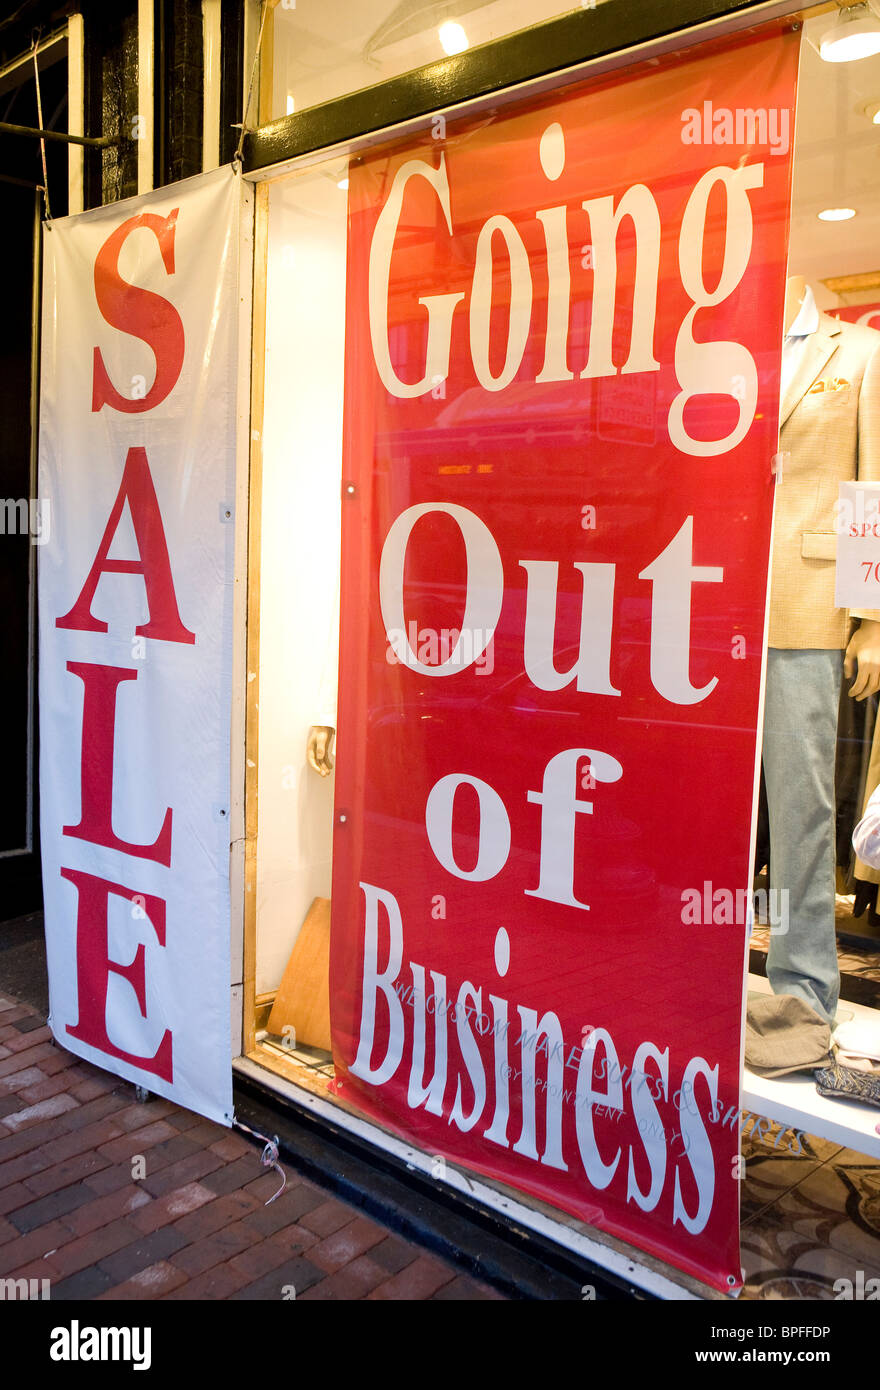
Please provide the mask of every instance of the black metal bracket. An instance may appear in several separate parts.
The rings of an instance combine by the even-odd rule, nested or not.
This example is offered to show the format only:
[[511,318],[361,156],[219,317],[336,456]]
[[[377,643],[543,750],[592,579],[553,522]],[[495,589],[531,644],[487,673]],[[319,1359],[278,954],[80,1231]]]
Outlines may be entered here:
[[100,137],[88,137],[75,135],[64,132],[28,127],[6,122],[0,122],[0,134],[7,134],[62,142],[91,148],[102,149],[111,147],[119,144],[119,139],[108,136]]

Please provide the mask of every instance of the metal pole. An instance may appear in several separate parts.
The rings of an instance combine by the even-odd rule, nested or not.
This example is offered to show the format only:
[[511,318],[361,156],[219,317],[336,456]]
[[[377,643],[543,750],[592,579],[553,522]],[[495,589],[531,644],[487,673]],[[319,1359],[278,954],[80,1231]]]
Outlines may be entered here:
[[[40,354],[41,348],[42,261],[41,190],[36,190],[34,202],[33,245],[33,270],[31,316],[30,407],[30,455],[29,520],[31,508],[35,503],[37,515],[42,526],[42,514],[40,510],[39,485]],[[37,767],[36,730],[37,707],[37,546],[31,543],[28,548],[28,672],[27,741],[27,850],[33,851],[33,841]],[[46,505],[51,508],[51,498]]]
[[57,141],[94,148],[106,148],[118,144],[118,140],[113,137],[101,137],[93,138],[38,128],[33,128],[0,121],[0,134],[8,134]]

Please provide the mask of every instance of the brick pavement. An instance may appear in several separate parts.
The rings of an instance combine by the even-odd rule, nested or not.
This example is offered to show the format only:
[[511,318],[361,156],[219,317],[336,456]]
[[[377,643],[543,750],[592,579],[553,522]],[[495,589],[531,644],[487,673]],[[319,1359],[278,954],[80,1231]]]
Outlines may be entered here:
[[53,1043],[44,1019],[29,1006],[0,996],[0,1278],[50,1279],[52,1300],[238,1300],[298,1299],[485,1300],[503,1296],[286,1168],[288,1187],[277,1201],[264,1205],[279,1186],[278,1176],[259,1167],[260,1149],[239,1134],[159,1099],[138,1105],[132,1086],[78,1059]]

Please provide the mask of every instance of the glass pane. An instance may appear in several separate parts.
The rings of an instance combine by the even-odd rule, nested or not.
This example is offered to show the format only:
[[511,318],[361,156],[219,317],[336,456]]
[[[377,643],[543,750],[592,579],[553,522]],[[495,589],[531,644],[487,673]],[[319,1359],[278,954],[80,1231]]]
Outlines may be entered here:
[[[260,1046],[430,1154],[477,1170],[727,1286],[737,1278],[737,1188],[727,1180],[739,1136],[721,1117],[738,1111],[744,947],[779,375],[790,159],[754,121],[719,152],[691,114],[715,90],[739,107],[766,104],[789,131],[798,37],[773,32],[644,65],[371,147],[350,161],[312,167],[271,187],[263,517],[258,992],[278,991]],[[331,888],[329,784],[305,758],[310,728],[336,728],[320,689],[334,643],[340,534],[342,636]],[[297,1007],[321,952],[332,1031]],[[702,1239],[685,1254],[674,1230],[675,1172]],[[725,893],[730,912],[718,921],[701,919],[707,884]],[[649,1079],[659,1110],[622,1080],[631,1070]],[[589,1111],[613,1172],[595,1154],[579,1105]],[[478,1032],[436,999],[479,1009]],[[641,1198],[628,1197],[627,1151]],[[377,957],[395,978],[376,980]]]
[[282,1],[274,11],[272,98],[271,120],[376,84],[468,48],[480,45],[571,11],[596,8],[596,0],[577,5],[569,0],[442,0],[403,0],[396,5],[390,0],[365,0],[355,5],[349,0],[296,0],[295,4]]
[[[880,124],[880,55],[833,65],[816,51],[835,12],[806,23],[795,130],[762,89],[749,109],[738,108],[708,49],[585,84],[599,140],[586,152],[564,108],[575,89],[446,126],[414,146],[385,143],[283,179],[271,187],[262,575],[258,991],[277,1006],[258,1031],[260,1057],[304,1085],[406,1134],[442,1172],[443,1154],[487,1172],[485,1135],[500,1089],[492,1055],[500,1009],[552,1008],[574,1048],[606,1025],[626,1066],[640,1037],[662,1046],[696,1022],[694,1049],[732,1078],[731,992],[752,912],[749,999],[752,1022],[792,994],[825,1023],[865,1025],[853,1044],[870,1050],[880,1003],[880,832],[852,847],[853,831],[880,779],[880,728],[870,646],[843,656],[856,620],[864,636],[880,610],[880,544],[870,488],[880,477]],[[739,456],[670,454],[670,402],[679,384],[673,342],[689,304],[679,276],[679,226],[699,169],[763,164],[748,272],[723,303],[698,310],[693,341],[751,344],[759,399],[744,450],[759,445],[768,461],[758,482]],[[772,1160],[825,1157],[833,1141],[852,1151],[823,1198],[830,1219],[815,1248],[842,1241],[850,1190],[868,1191],[863,1154],[878,1154],[875,1107],[851,1099],[829,1110],[810,1072],[779,1078],[750,1043],[741,1098],[731,1078],[718,1112],[702,1110],[712,1145],[741,1122],[745,1157],[761,1160],[741,1176],[749,1296],[830,1297],[833,1276],[798,1285],[761,1235],[791,1216],[773,1201]],[[395,895],[403,917],[402,988],[418,961],[426,971],[423,1087],[438,1070],[431,970],[454,992],[464,980],[483,990],[486,1109],[469,1142],[449,1116],[461,1080],[461,1113],[477,1104],[455,1019],[446,1028],[448,1072],[439,1131],[419,1089],[399,1123],[412,1057],[418,998],[401,999],[407,1048],[397,1075],[366,1105],[370,1083],[350,1084],[356,1037],[339,1047],[339,1022],[361,1016],[366,883]],[[421,502],[460,504],[479,515],[503,547],[504,609],[489,647],[464,623],[466,548],[451,516],[436,511],[414,525],[403,582],[404,621],[393,646],[382,625],[377,557],[397,517]],[[664,711],[651,670],[651,586],[646,579],[686,500],[695,519],[689,681],[698,694],[718,675],[720,691]],[[604,783],[598,762],[581,761],[570,788],[594,810],[575,817],[574,896],[590,913],[557,903],[523,933],[522,905],[538,903],[542,770],[551,752],[577,746],[619,757],[624,775]],[[647,331],[645,301],[634,302],[644,226],[624,218],[618,232],[616,297],[606,298],[584,202],[625,193],[630,163],[661,210],[661,290],[657,313],[657,372],[624,366]],[[409,186],[392,246],[384,391],[373,384],[375,342],[366,323],[369,242],[402,162],[419,157],[436,172],[442,152],[450,178],[452,231],[427,180]],[[578,661],[584,584],[572,560],[595,565],[588,679],[600,690],[536,683],[523,661],[525,606],[557,560],[556,643],[547,660],[561,676]],[[511,820],[510,860],[484,884],[463,878],[478,865],[481,813],[498,812],[489,792],[461,785],[448,844],[426,845],[426,790],[457,771],[498,792]],[[511,1036],[510,1120],[499,1180],[561,1206],[555,1173],[532,1154],[532,1180],[515,1171],[527,1066]],[[322,777],[306,762],[310,728],[334,729],[341,515],[347,509],[347,535],[364,543],[343,590],[343,684],[339,767],[332,772],[312,734]],[[724,369],[687,404],[681,423],[693,441],[734,427],[746,382]],[[482,380],[475,375],[471,301],[477,240],[488,217],[496,217]],[[532,269],[531,329],[512,379],[495,389],[506,368],[518,235]],[[565,205],[571,294],[567,330],[549,312],[551,210]],[[451,359],[414,398],[398,393],[426,372],[427,326],[445,293],[466,295],[451,311]],[[872,544],[863,594],[837,595],[840,522],[866,524],[855,540]],[[333,999],[336,1067],[326,1018],[328,937],[334,782],[337,814],[333,933],[345,941]],[[709,201],[702,275],[708,293],[719,281],[725,200]],[[579,1173],[584,1222],[614,1228],[616,1178],[601,1190]],[[768,633],[749,585],[767,559],[771,496],[776,496]],[[446,662],[462,630],[477,653],[469,669],[440,681],[421,669]],[[611,302],[610,369],[581,374]],[[688,1174],[680,1121],[661,1105],[670,1165]],[[283,997],[290,984],[325,1010],[301,1030]],[[767,659],[762,765],[753,762],[759,667]],[[607,1105],[595,1128],[611,1157],[632,1116],[609,1120]],[[794,138],[793,189],[785,295],[785,168]],[[389,1014],[377,991],[374,1066],[389,1040]],[[541,1154],[551,1113],[546,1088],[534,1095]],[[654,786],[664,787],[663,819],[648,825],[644,804]],[[390,941],[384,903],[376,901],[382,969]],[[615,568],[613,602],[601,605],[600,567]],[[750,836],[754,773],[760,786],[754,864]],[[566,131],[564,169],[556,137],[540,142],[554,120]],[[688,73],[705,72],[703,88],[684,101]],[[579,1152],[564,1129],[563,1156],[576,1172]],[[551,1082],[544,1054],[536,1062],[537,1086]],[[704,971],[697,1012],[685,996]],[[635,1137],[635,1180],[648,1179]],[[743,702],[721,708],[733,681]],[[610,1013],[585,1006],[616,995]],[[561,1104],[573,1103],[567,1063]],[[695,749],[701,775],[683,774]],[[851,1070],[880,1071],[865,1055]],[[658,969],[645,965],[662,942]]]

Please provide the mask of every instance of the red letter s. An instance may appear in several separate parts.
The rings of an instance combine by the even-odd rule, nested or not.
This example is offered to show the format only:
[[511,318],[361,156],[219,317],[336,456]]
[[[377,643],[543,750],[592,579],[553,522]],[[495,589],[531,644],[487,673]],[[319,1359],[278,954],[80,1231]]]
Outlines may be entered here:
[[179,378],[184,358],[184,327],[179,315],[170,301],[151,291],[128,284],[119,274],[118,261],[125,241],[136,228],[146,227],[155,234],[167,275],[174,274],[174,239],[179,209],[174,209],[166,219],[151,213],[142,213],[125,221],[106,239],[95,260],[94,277],[96,299],[103,318],[113,327],[139,338],[149,346],[156,358],[156,372],[153,385],[144,397],[132,399],[122,396],[110,381],[99,347],[94,348],[92,412],[97,412],[106,404],[123,413],[140,413],[151,410],[167,397]]

